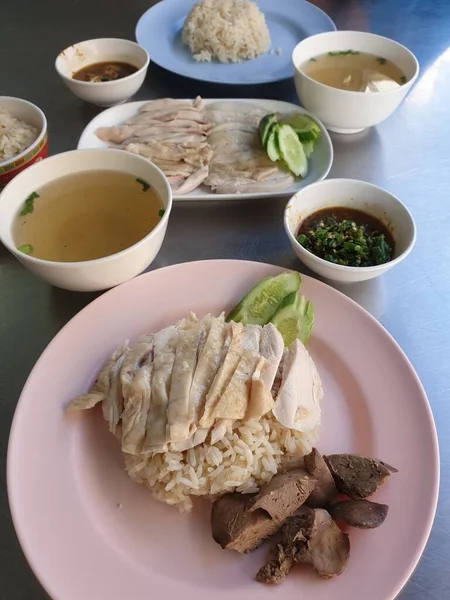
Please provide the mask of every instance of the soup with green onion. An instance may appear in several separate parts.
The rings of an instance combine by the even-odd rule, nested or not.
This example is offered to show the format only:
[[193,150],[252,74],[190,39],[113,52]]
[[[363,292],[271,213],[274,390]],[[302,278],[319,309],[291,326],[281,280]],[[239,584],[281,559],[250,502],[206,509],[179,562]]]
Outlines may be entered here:
[[383,57],[352,50],[325,53],[312,58],[301,66],[301,70],[309,77],[325,85],[347,91],[368,92],[380,92],[393,90],[407,82],[406,76],[397,65]]
[[164,212],[160,198],[154,189],[145,181],[130,174],[107,170],[95,170],[76,173],[59,178],[38,189],[27,197],[17,215],[13,227],[13,238],[17,248],[21,251],[34,257],[50,261],[73,262],[94,260],[117,253],[137,243],[151,232],[159,222]]

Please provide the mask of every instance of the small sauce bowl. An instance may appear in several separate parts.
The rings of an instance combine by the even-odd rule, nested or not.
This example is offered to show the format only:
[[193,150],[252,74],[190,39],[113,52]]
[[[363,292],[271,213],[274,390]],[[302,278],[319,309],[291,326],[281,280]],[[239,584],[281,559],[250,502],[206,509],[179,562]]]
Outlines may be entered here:
[[[414,247],[416,236],[416,227],[412,215],[403,203],[396,197],[380,187],[363,181],[348,179],[330,179],[310,185],[296,193],[289,201],[285,209],[284,218],[284,227],[292,248],[297,256],[308,268],[327,279],[348,283],[364,281],[379,276],[391,269],[405,259]],[[334,207],[346,207],[358,210],[373,216],[384,224],[392,234],[395,244],[393,257],[389,262],[369,267],[360,267],[339,265],[320,258],[302,246],[297,240],[299,227],[304,219],[320,210]]]
[[[76,96],[85,101],[101,107],[110,107],[124,102],[131,98],[141,87],[145,79],[149,64],[150,58],[146,50],[136,43],[128,40],[109,38],[100,38],[81,42],[68,47],[59,54],[55,63],[56,70],[66,85]],[[136,72],[122,78],[111,81],[101,82],[82,81],[73,79],[73,75],[81,69],[89,65],[103,62],[121,62],[128,63],[137,68]]]

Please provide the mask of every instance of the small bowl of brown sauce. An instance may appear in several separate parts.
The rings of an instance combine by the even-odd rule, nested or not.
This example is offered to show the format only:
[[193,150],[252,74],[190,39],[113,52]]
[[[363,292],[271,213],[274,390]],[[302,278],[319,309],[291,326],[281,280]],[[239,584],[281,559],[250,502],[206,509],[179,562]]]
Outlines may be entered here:
[[285,207],[284,226],[294,252],[307,267],[325,278],[348,283],[370,279],[384,273],[406,258],[414,246],[416,235],[416,227],[412,216],[404,204],[397,198],[382,188],[362,181],[347,179],[329,179],[306,187],[293,196]]
[[62,51],[57,57],[55,65],[57,71],[69,89],[81,99],[102,107],[110,107],[124,102],[131,98],[141,87],[145,79],[150,59],[146,50],[137,44],[128,40],[109,38],[102,38],[74,44]]

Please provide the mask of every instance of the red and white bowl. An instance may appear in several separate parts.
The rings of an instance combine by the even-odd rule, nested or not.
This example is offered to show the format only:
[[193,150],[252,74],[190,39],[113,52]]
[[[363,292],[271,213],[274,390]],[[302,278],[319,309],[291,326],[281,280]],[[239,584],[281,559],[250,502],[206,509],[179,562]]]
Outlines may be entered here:
[[22,99],[6,96],[0,96],[0,106],[4,107],[13,116],[35,127],[39,130],[39,134],[37,138],[30,146],[20,153],[12,157],[0,162],[0,190],[4,187],[19,173],[31,165],[47,157],[48,155],[48,143],[47,120],[42,110],[32,103]]

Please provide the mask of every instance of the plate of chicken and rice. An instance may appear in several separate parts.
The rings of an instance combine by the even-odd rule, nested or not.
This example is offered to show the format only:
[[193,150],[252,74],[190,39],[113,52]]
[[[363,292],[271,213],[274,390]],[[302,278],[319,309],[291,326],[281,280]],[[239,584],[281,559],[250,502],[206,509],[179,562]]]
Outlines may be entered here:
[[54,600],[146,598],[152,596],[225,599],[231,597],[288,598],[392,600],[410,576],[426,544],[436,509],[439,479],[439,456],[433,416],[421,383],[401,349],[377,321],[347,297],[317,280],[267,264],[225,260],[186,263],[147,273],[104,294],[73,318],[51,342],[31,372],[18,403],[10,435],[7,470],[9,501],[16,531],[26,556],[37,577]]

